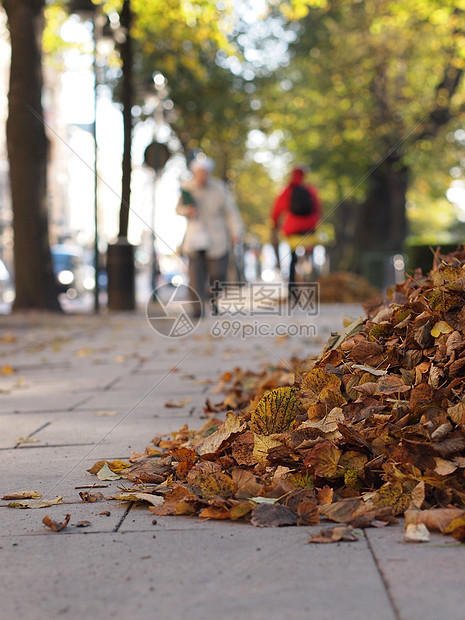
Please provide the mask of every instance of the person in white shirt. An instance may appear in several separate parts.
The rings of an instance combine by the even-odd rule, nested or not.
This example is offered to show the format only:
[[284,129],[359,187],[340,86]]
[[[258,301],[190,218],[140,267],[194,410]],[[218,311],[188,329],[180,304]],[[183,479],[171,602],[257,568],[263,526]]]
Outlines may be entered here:
[[[243,224],[239,211],[227,186],[224,182],[212,176],[214,165],[213,161],[202,154],[196,157],[190,165],[192,178],[181,186],[182,193],[176,210],[178,214],[186,217],[188,221],[185,235],[182,246],[182,252],[188,256],[190,285],[198,294],[204,308],[208,298],[208,285],[212,286],[215,281],[226,282],[229,255],[232,245],[239,242],[243,234]],[[210,297],[213,314],[217,314],[216,295],[213,291]],[[203,308],[195,307],[193,315],[202,315]]]

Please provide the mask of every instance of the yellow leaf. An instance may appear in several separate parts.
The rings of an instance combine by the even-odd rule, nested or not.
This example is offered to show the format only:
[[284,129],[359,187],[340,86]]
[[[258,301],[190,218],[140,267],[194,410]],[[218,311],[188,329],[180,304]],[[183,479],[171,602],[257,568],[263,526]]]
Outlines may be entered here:
[[294,426],[296,417],[298,413],[300,402],[295,396],[296,389],[291,387],[281,387],[273,390],[261,398],[251,415],[250,429],[256,434],[268,436],[276,433],[280,433],[290,429]]
[[269,450],[278,446],[282,445],[282,443],[268,436],[255,434],[254,437],[254,444],[253,455],[257,462],[263,465],[267,465],[267,458]]
[[156,506],[163,504],[164,499],[160,496],[154,495],[149,493],[137,492],[124,492],[116,495],[116,499],[124,501],[129,501],[133,502],[144,501]]
[[195,484],[199,487],[202,498],[207,499],[212,499],[216,497],[227,498],[234,494],[234,486],[231,478],[227,475],[221,472],[213,472],[209,474],[199,474],[196,478]]
[[386,483],[376,492],[373,498],[373,503],[377,506],[383,507],[384,506],[391,506],[395,515],[401,514],[405,512],[409,506],[411,501],[411,494],[404,491],[403,487],[400,481]]
[[56,498],[51,500],[41,499],[30,499],[19,501],[11,502],[7,505],[12,508],[31,509],[37,509],[59,504],[63,503],[63,498],[61,495]]
[[309,398],[314,397],[314,402],[318,402],[319,395],[324,388],[332,387],[333,388],[340,388],[341,384],[341,380],[335,375],[326,372],[320,368],[315,368],[305,374],[302,382],[301,389],[307,393],[306,396]]
[[5,375],[11,375],[15,373],[16,372],[14,368],[12,366],[8,365],[4,365],[1,367],[0,374]]
[[434,338],[438,338],[440,335],[445,334],[451,333],[454,329],[445,321],[441,320],[436,323],[431,330],[431,334]]

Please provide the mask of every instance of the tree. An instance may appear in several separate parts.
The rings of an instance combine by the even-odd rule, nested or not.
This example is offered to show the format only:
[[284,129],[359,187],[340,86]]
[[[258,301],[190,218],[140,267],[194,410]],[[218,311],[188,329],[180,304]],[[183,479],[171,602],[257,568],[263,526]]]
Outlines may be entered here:
[[362,270],[364,252],[391,254],[401,252],[407,234],[406,197],[418,178],[427,177],[433,167],[440,168],[446,146],[444,135],[464,113],[465,99],[462,86],[465,63],[464,45],[465,19],[463,2],[439,1],[420,3],[410,0],[386,0],[354,2],[347,0],[331,0],[311,10],[298,22],[296,42],[290,48],[291,61],[278,72],[273,96],[269,100],[267,115],[273,126],[283,128],[287,146],[296,158],[310,161],[327,201],[336,206],[330,215],[336,227],[337,241],[334,253],[338,267]]
[[9,114],[7,124],[7,141],[13,210],[15,276],[16,295],[14,309],[39,308],[53,310],[60,310],[51,259],[48,236],[47,179],[47,139],[44,128],[41,98],[42,90],[41,44],[44,21],[44,10],[45,0],[4,0],[3,4],[7,15],[11,41],[11,59],[9,101]]

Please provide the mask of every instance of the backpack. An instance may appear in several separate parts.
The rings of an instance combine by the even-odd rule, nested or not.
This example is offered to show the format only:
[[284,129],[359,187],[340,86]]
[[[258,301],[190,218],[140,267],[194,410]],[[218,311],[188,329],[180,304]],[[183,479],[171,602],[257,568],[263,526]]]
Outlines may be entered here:
[[302,185],[297,185],[292,188],[290,203],[290,212],[295,215],[300,216],[307,216],[313,213],[315,207],[312,195],[310,193],[306,187]]

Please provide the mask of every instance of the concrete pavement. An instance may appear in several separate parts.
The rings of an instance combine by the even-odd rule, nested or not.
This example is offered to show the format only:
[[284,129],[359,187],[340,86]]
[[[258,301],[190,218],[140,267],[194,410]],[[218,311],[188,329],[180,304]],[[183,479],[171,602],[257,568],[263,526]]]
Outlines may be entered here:
[[[192,620],[225,618],[334,620],[374,617],[380,620],[464,620],[465,594],[462,583],[465,564],[464,547],[449,538],[433,535],[430,544],[404,545],[402,526],[368,530],[359,542],[330,545],[306,545],[313,528],[262,529],[239,523],[218,522],[178,517],[154,517],[145,507],[112,501],[83,504],[75,487],[94,483],[97,479],[85,471],[98,459],[128,458],[130,450],[142,450],[155,434],[176,430],[186,422],[193,429],[203,424],[203,404],[219,374],[236,366],[255,369],[266,362],[279,363],[294,354],[302,356],[317,353],[332,330],[340,329],[342,315],[358,315],[358,307],[327,306],[313,319],[317,335],[305,337],[211,337],[212,319],[206,319],[188,338],[166,340],[151,330],[142,314],[106,317],[23,315],[2,318],[0,333],[0,486],[0,493],[34,489],[50,499],[63,494],[65,504],[36,510],[12,509],[0,501],[0,618],[34,620],[89,617],[96,620],[155,617],[166,620],[188,617]],[[70,526],[55,534],[41,524],[46,513],[58,521],[70,513]],[[192,398],[180,409],[165,408],[166,401]],[[104,495],[112,495],[119,483],[105,483]],[[92,525],[81,530],[74,524],[87,519]]]

